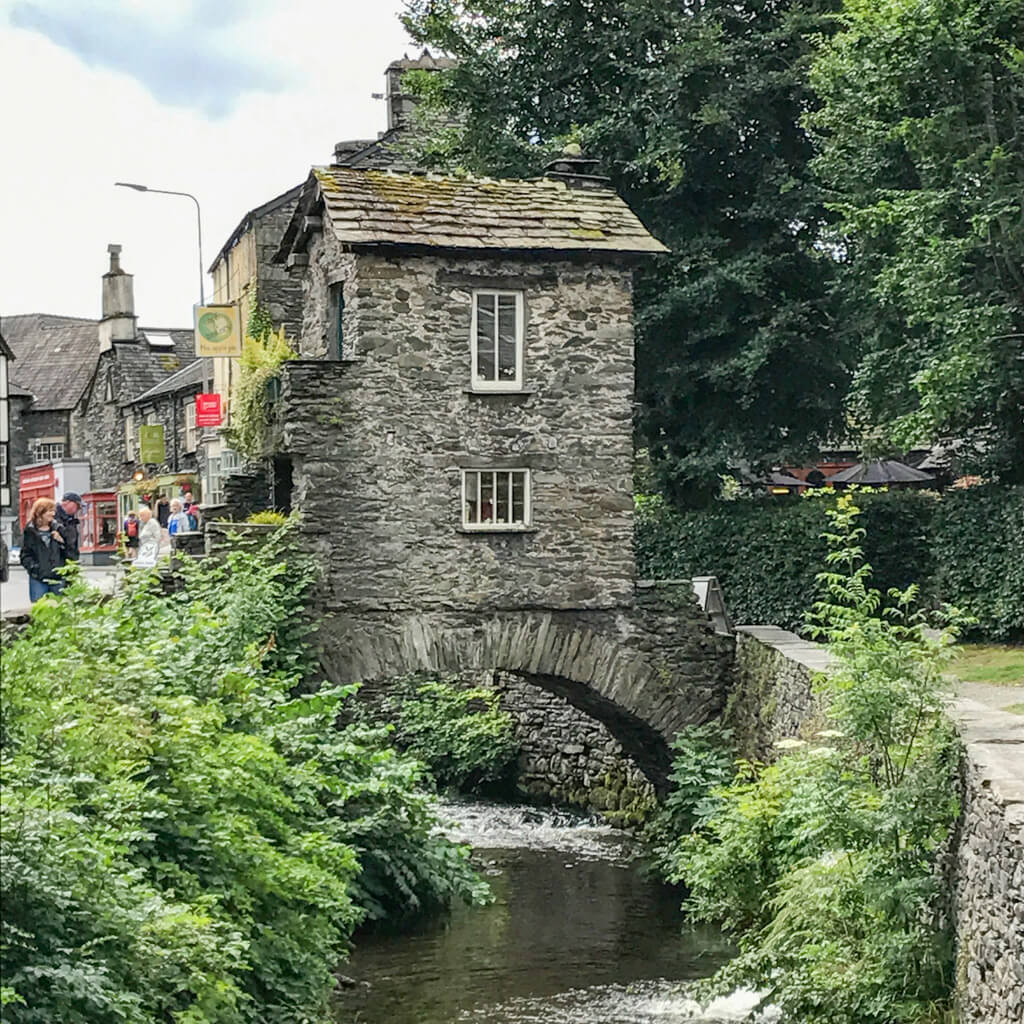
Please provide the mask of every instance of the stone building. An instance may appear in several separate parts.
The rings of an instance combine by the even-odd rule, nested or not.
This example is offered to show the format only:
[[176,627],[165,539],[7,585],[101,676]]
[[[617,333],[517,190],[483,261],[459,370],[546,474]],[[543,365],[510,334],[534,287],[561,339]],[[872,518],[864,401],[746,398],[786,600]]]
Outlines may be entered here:
[[[138,427],[145,421],[145,413],[155,416],[154,401],[144,406],[145,412],[141,419],[134,401],[176,375],[179,371],[196,363],[192,329],[138,328],[134,306],[133,277],[120,267],[120,245],[108,246],[110,265],[102,280],[102,319],[93,327],[93,352],[89,361],[91,371],[70,419],[71,446],[75,457],[90,460],[92,490],[111,491],[130,478],[139,465],[137,459]],[[173,428],[167,431],[168,451],[172,451]]]
[[[538,733],[520,776],[533,795],[595,792],[607,749],[622,749],[655,787],[664,784],[668,741],[685,722],[704,720],[721,708],[725,692],[723,645],[695,603],[689,581],[676,588],[655,588],[637,581],[632,538],[633,266],[664,250],[587,160],[566,156],[538,181],[493,181],[331,166],[312,170],[277,255],[302,282],[304,300],[298,359],[283,365],[280,416],[281,457],[290,460],[291,506],[302,513],[302,538],[325,571],[318,602],[324,669],[333,680],[368,682],[415,671],[491,674],[526,722],[552,720],[551,696],[601,722],[594,744],[539,753],[548,739]],[[632,785],[602,794],[600,806],[620,810],[643,796]]]

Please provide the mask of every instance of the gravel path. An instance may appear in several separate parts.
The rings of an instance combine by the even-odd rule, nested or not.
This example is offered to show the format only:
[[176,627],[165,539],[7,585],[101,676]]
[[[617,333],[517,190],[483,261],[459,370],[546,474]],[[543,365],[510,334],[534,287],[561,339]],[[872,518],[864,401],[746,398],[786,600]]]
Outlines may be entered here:
[[[960,696],[973,700],[997,710],[1006,711],[1010,705],[1024,705],[1024,686],[1005,685],[971,682],[960,682],[958,686],[958,692]],[[1016,710],[1016,714],[1024,714],[1024,709]]]

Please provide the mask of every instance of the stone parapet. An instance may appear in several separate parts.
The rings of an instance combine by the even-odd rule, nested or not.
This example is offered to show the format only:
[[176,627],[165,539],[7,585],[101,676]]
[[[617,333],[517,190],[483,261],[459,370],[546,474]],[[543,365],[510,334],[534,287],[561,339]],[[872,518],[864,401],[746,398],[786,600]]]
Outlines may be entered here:
[[813,676],[827,670],[831,661],[827,651],[819,645],[803,640],[795,634],[774,626],[738,626],[736,630],[736,647],[733,688],[729,697],[725,717],[728,725],[733,729],[741,755],[752,760],[769,762],[778,754],[775,745],[781,739],[804,736],[820,726],[821,716],[813,692]]
[[1019,1024],[1024,1018],[1024,718],[988,708],[971,700],[958,700],[951,711],[965,747],[961,765],[962,810],[955,855],[954,916],[957,939],[957,982],[959,1019],[964,1024]]

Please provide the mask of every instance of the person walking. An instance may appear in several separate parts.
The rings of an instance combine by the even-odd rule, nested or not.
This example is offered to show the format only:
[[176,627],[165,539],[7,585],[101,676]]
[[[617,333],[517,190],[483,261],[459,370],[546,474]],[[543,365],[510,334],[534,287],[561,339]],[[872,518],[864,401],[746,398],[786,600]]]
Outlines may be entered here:
[[191,528],[188,515],[184,511],[181,499],[175,498],[170,501],[170,514],[167,527],[169,535],[172,537],[180,533],[189,532]]
[[65,564],[65,540],[54,522],[58,505],[53,499],[39,498],[31,507],[23,533],[19,560],[29,576],[29,596],[32,604],[48,593],[60,593],[65,584],[55,572]]
[[55,524],[64,540],[65,561],[78,561],[80,556],[80,521],[77,517],[83,503],[81,496],[77,493],[69,491],[65,493],[56,509]]
[[139,552],[134,564],[138,567],[145,568],[154,568],[158,561],[161,544],[161,530],[158,522],[153,516],[152,509],[147,505],[141,505],[138,516],[140,525],[139,534]]
[[127,514],[123,524],[126,547],[126,555],[129,560],[134,560],[138,553],[140,523],[136,512],[132,511]]

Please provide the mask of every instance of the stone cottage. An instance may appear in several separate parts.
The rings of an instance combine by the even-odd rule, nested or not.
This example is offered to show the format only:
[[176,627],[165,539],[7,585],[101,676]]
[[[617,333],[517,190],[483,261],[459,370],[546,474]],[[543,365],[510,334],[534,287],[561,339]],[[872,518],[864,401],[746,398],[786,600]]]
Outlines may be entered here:
[[325,571],[319,606],[324,668],[335,681],[383,679],[416,670],[459,673],[481,670],[525,682],[513,704],[554,720],[541,692],[603,723],[603,738],[566,754],[574,765],[552,773],[550,748],[522,772],[546,765],[536,791],[552,795],[552,774],[563,795],[603,769],[597,752],[621,743],[652,781],[664,780],[668,740],[684,722],[703,720],[720,708],[724,695],[721,647],[686,584],[673,596],[636,580],[632,533],[633,267],[664,250],[588,161],[568,155],[537,180],[483,180],[333,166],[313,169],[285,233],[278,258],[302,282],[304,298],[298,360],[284,364],[279,409],[282,456],[291,461],[291,505],[302,513],[302,537]]

